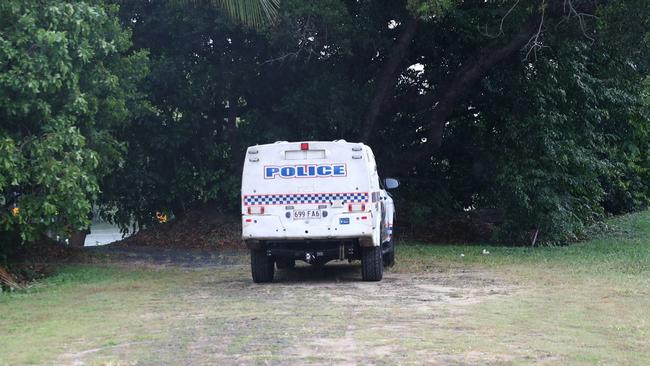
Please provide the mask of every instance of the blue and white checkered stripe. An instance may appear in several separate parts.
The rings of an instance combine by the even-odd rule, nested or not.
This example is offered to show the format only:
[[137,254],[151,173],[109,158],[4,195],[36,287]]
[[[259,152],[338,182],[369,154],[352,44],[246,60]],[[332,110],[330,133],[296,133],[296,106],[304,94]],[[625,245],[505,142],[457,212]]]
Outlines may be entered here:
[[315,193],[293,194],[276,194],[256,195],[244,196],[244,205],[278,205],[301,204],[308,204],[329,203],[333,201],[342,201],[346,203],[362,203],[368,201],[368,192],[354,192],[352,193]]

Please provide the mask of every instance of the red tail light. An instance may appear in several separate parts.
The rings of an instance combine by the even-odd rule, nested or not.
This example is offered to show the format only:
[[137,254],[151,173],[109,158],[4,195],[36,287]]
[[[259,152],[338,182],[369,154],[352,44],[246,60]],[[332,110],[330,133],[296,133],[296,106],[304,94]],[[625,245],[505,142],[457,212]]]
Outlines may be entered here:
[[303,150],[309,150],[309,144],[307,143],[301,143],[300,147],[302,151]]
[[365,203],[350,203],[348,206],[348,208],[349,212],[360,211],[365,211]]
[[263,215],[265,211],[265,210],[264,206],[249,206],[247,209],[248,214],[251,215],[257,215],[255,214]]

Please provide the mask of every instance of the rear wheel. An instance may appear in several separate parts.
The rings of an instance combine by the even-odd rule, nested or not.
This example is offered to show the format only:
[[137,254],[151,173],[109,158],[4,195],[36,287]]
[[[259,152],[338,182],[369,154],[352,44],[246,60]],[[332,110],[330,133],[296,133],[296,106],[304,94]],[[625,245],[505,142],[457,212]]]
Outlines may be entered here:
[[251,259],[251,271],[253,280],[255,283],[259,283],[272,282],[274,274],[274,262],[272,258],[266,254],[266,251],[262,249],[252,249],[250,253]]
[[295,267],[295,259],[289,258],[277,258],[275,262],[277,269],[290,269]]
[[382,250],[381,246],[375,246],[371,247],[362,247],[362,279],[365,281],[380,281],[383,276],[383,269]]
[[387,246],[387,250],[383,255],[383,265],[386,267],[392,267],[395,263],[395,248],[394,243],[392,240],[385,244]]

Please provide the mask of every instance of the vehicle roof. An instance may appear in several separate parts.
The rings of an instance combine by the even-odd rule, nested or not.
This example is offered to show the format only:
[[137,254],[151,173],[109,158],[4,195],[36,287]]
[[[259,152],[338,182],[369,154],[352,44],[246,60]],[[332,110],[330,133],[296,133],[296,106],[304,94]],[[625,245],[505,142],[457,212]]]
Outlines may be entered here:
[[276,147],[280,146],[283,147],[289,145],[293,145],[303,143],[331,144],[332,145],[365,145],[360,142],[349,142],[345,140],[324,141],[314,140],[304,140],[302,141],[277,141],[273,143],[255,145],[250,147],[262,148],[271,147]]

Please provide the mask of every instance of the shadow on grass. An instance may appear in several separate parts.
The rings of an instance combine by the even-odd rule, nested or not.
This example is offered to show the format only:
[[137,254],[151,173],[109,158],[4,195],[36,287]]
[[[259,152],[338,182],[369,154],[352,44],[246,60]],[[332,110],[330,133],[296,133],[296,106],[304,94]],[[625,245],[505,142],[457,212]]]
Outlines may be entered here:
[[324,283],[351,282],[361,282],[361,268],[359,263],[330,263],[325,265],[314,265],[298,264],[295,268],[289,269],[277,270],[275,274],[274,283],[296,283],[301,282]]

